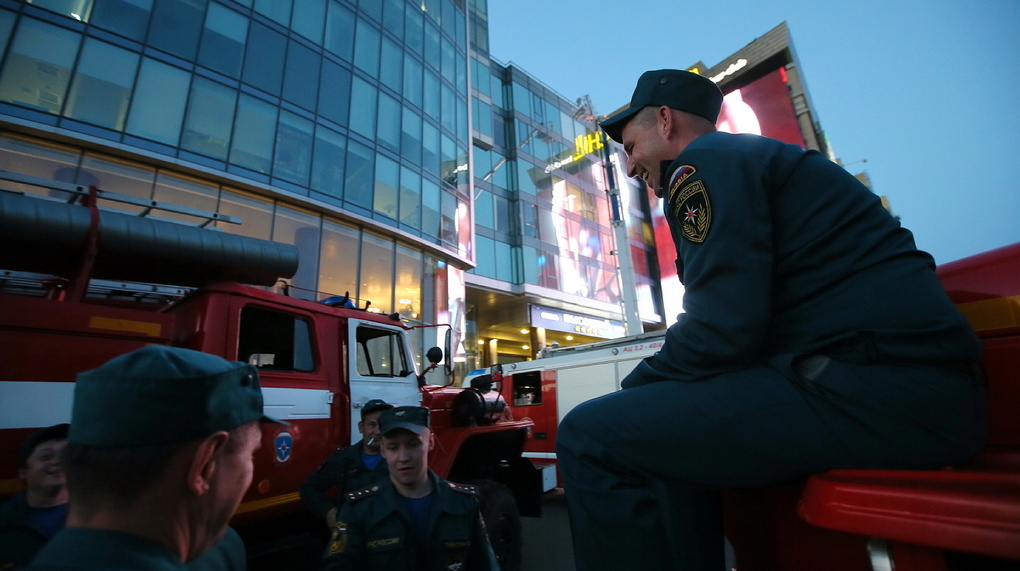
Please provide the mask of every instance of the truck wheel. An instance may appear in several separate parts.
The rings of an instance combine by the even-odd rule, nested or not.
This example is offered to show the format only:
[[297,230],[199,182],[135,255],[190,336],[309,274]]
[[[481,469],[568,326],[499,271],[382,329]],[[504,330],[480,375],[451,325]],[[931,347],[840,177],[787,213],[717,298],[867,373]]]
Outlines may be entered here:
[[500,483],[488,480],[475,483],[479,493],[482,516],[485,522],[488,536],[497,560],[502,571],[520,571],[522,556],[522,538],[519,512],[514,497],[508,488]]

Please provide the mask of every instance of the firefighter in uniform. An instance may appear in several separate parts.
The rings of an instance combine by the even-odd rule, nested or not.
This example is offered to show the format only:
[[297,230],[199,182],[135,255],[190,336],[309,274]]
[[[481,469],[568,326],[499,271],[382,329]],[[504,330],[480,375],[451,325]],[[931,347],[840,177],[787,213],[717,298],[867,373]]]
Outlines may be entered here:
[[[228,524],[251,480],[253,455],[261,444],[260,422],[280,422],[263,416],[263,399],[255,367],[191,350],[152,345],[115,358],[99,368],[79,375],[74,392],[71,424],[63,461],[71,499],[67,524],[33,560],[29,569],[134,569],[187,571],[186,560],[202,569],[245,568],[243,545],[232,532],[222,541]],[[210,552],[211,560],[199,557]]]
[[384,411],[379,417],[383,452],[391,475],[368,488],[349,493],[334,528],[323,566],[324,570],[467,571],[499,571],[487,537],[474,487],[445,481],[428,468],[427,456],[432,447],[432,436],[429,427],[429,409],[421,407],[398,407]]
[[[380,399],[370,399],[361,409],[361,419],[358,424],[358,429],[363,438],[354,445],[337,449],[320,467],[305,480],[300,489],[301,498],[314,516],[321,521],[325,521],[328,529],[332,530],[339,509],[343,504],[348,492],[365,488],[382,479],[387,478],[388,471],[380,453],[380,435],[378,427],[378,418],[381,412],[394,407]],[[337,490],[335,500],[330,498],[326,492],[335,486]]]
[[928,468],[967,461],[981,448],[985,429],[983,390],[976,373],[981,344],[939,285],[931,256],[916,249],[912,234],[884,209],[879,198],[847,172],[818,153],[759,136],[717,132],[714,126],[724,99],[715,84],[702,76],[679,70],[657,70],[641,75],[629,106],[600,124],[628,155],[628,176],[641,178],[661,199],[676,248],[678,274],[685,287],[684,312],[668,330],[662,351],[644,360],[622,382],[623,390],[583,403],[566,416],[559,427],[557,449],[571,520],[577,569],[722,569],[724,565],[720,489],[768,485],[835,468]]

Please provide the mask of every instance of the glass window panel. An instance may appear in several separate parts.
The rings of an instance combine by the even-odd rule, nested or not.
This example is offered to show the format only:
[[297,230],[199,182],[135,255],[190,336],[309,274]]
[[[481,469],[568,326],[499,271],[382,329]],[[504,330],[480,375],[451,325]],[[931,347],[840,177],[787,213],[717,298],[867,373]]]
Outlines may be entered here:
[[29,0],[28,3],[57,13],[66,16],[72,17],[77,20],[84,21],[88,21],[89,11],[92,3],[91,0]]
[[409,52],[421,54],[423,50],[424,40],[424,30],[423,13],[415,7],[409,5],[406,11],[406,28],[405,43]]
[[275,138],[277,121],[277,108],[271,104],[246,94],[241,94],[239,99],[229,160],[233,164],[247,168],[269,176],[272,166],[273,148]]
[[236,91],[221,84],[196,76],[193,81],[181,145],[184,149],[226,161],[231,132],[236,98]]
[[292,0],[255,0],[254,7],[255,11],[260,13],[281,24],[286,27],[290,25],[290,19]]
[[310,111],[315,111],[318,91],[315,87],[319,81],[320,62],[322,58],[318,54],[296,42],[290,40],[287,56],[287,63],[285,71],[283,98]]
[[[38,144],[15,137],[0,136],[0,169],[63,182],[76,183],[80,152],[72,148],[48,144]],[[63,199],[69,198],[67,193],[18,184],[12,185],[13,189],[44,196],[51,196]]]
[[398,216],[398,202],[399,168],[397,162],[380,155],[376,159],[375,183],[374,188],[373,209],[379,213],[395,220]]
[[11,36],[16,15],[12,12],[5,10],[0,10],[0,62],[5,54],[8,43]]
[[442,125],[452,132],[457,132],[457,113],[456,106],[457,100],[452,89],[447,84],[442,83],[440,87],[440,104],[441,112],[440,116]]
[[421,223],[422,179],[420,174],[406,167],[402,167],[400,181],[400,222],[416,229],[420,229]]
[[422,119],[420,115],[410,108],[404,108],[402,113],[403,117],[401,128],[401,141],[402,157],[415,163],[420,165],[422,161]]
[[344,168],[347,140],[345,136],[318,125],[316,132],[312,173],[312,188],[339,199],[343,197]]
[[538,252],[535,248],[525,245],[522,249],[524,276],[524,283],[535,285],[539,285],[539,276],[542,271],[541,266],[545,264],[545,260],[544,256],[540,257]]
[[311,213],[277,205],[273,226],[272,241],[295,245],[299,253],[299,263],[297,271],[290,279],[290,283],[300,289],[290,291],[291,296],[303,299],[315,299],[315,290],[317,289],[321,218]]
[[440,101],[441,95],[440,81],[437,75],[427,68],[424,75],[423,108],[426,115],[437,120],[440,120],[441,105]]
[[286,48],[286,37],[260,24],[252,22],[249,34],[248,48],[245,59],[242,79],[247,83],[274,95],[279,96],[282,79]]
[[359,232],[353,228],[331,220],[324,220],[322,226],[318,287],[321,291],[334,295],[343,295],[347,293],[353,297],[358,297]]
[[31,18],[22,18],[10,48],[0,79],[0,101],[11,102],[54,114],[59,114],[68,88],[72,67],[77,56],[81,35]]
[[423,104],[423,67],[421,62],[417,60],[411,52],[404,52],[403,94],[406,99],[420,108]]
[[195,59],[198,42],[203,26],[206,4],[206,0],[157,0],[151,20],[147,43],[152,46],[190,61]]
[[248,27],[248,19],[244,16],[217,3],[209,4],[205,25],[205,29],[200,46],[198,63],[208,67],[232,78],[239,78],[243,59]]
[[345,200],[351,203],[368,209],[372,208],[372,192],[374,172],[374,162],[375,154],[372,149],[353,141],[349,140],[345,173],[344,194]]
[[496,241],[495,246],[496,271],[495,278],[507,282],[515,283],[514,272],[514,263],[513,250],[510,244],[498,241]]
[[380,78],[383,84],[400,93],[401,87],[403,72],[403,49],[397,44],[384,36],[382,46],[382,53]]
[[399,154],[401,134],[401,118],[402,108],[399,101],[383,93],[380,93],[379,100],[378,129],[378,140],[379,144],[386,148]]
[[403,37],[405,15],[404,10],[405,0],[385,0],[383,11],[383,28],[391,32],[397,37]]
[[[209,184],[200,180],[164,172],[157,172],[153,200],[197,209],[214,214],[217,210],[219,190],[217,186]],[[192,216],[167,212],[161,212],[160,217],[191,223],[198,221]]]
[[[93,155],[86,155],[82,161],[81,168],[78,174],[79,184],[93,184],[106,191],[127,195],[148,200],[152,198],[155,169],[141,167],[136,164],[123,162],[109,157]],[[118,210],[136,213],[142,211],[141,207],[108,200],[100,199],[99,206],[112,208]]]
[[457,245],[457,199],[449,192],[444,190],[441,194],[441,206],[440,210],[441,216],[441,239],[445,244]]
[[516,81],[514,81],[512,86],[513,102],[513,108],[517,111],[525,116],[531,116],[531,93],[522,85]]
[[392,311],[393,303],[393,288],[394,242],[387,239],[365,233],[362,239],[362,248],[359,298],[363,301],[372,301],[372,306],[387,312]]
[[238,218],[243,222],[239,224],[228,224],[217,222],[217,226],[231,234],[246,236],[269,240],[271,236],[273,221],[273,204],[268,200],[236,190],[224,188],[221,195],[219,211],[224,214]]
[[440,34],[438,29],[431,22],[427,21],[424,27],[425,34],[423,58],[426,63],[438,69],[441,67],[441,61]]
[[326,19],[326,0],[301,0],[295,3],[293,10],[291,30],[311,40],[316,44],[321,45],[323,39],[324,23]]
[[457,77],[457,69],[456,51],[452,43],[444,39],[441,43],[441,72],[443,77],[448,81],[455,84]]
[[475,99],[473,100],[476,104],[475,119],[476,128],[480,133],[493,136],[493,116],[491,106],[485,102]]
[[332,0],[329,5],[326,26],[325,48],[349,62],[353,59],[354,44],[355,18],[354,13],[335,0]]
[[494,242],[492,239],[485,236],[480,235],[476,237],[476,245],[477,249],[475,259],[476,267],[469,272],[487,277],[494,278],[496,273],[496,262]]
[[440,213],[441,193],[438,184],[427,178],[424,178],[422,186],[422,230],[425,234],[434,238],[439,238],[440,222],[441,222]]
[[370,139],[375,139],[377,104],[378,91],[374,86],[356,76],[353,81],[350,111],[349,125],[352,130]]
[[379,30],[363,19],[359,19],[356,26],[355,47],[355,56],[354,61],[355,65],[373,77],[377,77],[379,72],[380,44],[381,39]]
[[497,196],[494,199],[494,220],[495,224],[494,229],[504,233],[510,234],[514,233],[511,223],[511,210],[510,203],[507,199]]
[[90,24],[140,42],[144,40],[153,4],[153,0],[95,0],[91,15],[89,19]]
[[87,37],[72,83],[65,112],[68,117],[115,130],[123,130],[132,89],[139,62],[139,54]]
[[141,65],[128,119],[126,132],[175,147],[178,143],[186,106],[191,74],[183,70],[149,58],[144,58]]
[[423,154],[422,165],[426,172],[438,175],[440,171],[440,134],[438,128],[434,126],[426,120],[423,125]]
[[477,197],[474,201],[475,213],[475,221],[477,225],[487,228],[494,229],[493,208],[493,196],[489,191],[480,189]]
[[347,121],[350,111],[350,99],[352,75],[350,71],[324,58],[320,83],[319,105],[318,110],[319,115],[342,125],[347,125]]
[[281,111],[280,120],[277,132],[276,148],[273,175],[303,186],[308,186],[311,162],[312,148],[312,136],[314,124],[310,121],[288,112]]
[[421,320],[422,272],[423,255],[420,251],[416,251],[398,244],[396,248],[396,265],[395,292],[396,302],[395,311],[399,312],[402,317],[415,320]]

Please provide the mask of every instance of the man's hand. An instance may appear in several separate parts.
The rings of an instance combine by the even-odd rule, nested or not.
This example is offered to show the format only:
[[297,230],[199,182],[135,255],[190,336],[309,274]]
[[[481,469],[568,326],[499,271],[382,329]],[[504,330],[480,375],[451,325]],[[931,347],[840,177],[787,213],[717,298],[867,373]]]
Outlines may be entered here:
[[327,512],[326,517],[326,522],[328,528],[332,529],[336,522],[336,518],[338,510],[338,508],[334,507]]

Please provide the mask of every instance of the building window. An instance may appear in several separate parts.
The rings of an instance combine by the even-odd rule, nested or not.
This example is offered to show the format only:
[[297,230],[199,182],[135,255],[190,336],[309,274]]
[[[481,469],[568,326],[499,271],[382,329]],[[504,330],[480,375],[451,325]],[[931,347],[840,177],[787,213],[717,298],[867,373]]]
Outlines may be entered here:
[[359,19],[356,25],[354,60],[356,66],[367,73],[371,77],[378,77],[379,73],[380,45],[380,32],[366,20]]
[[200,77],[195,77],[192,87],[181,145],[185,149],[220,160],[226,160],[234,115],[236,92],[225,86]]
[[320,116],[341,125],[347,126],[350,109],[350,100],[352,76],[350,71],[328,60],[323,60],[318,107],[318,112]]
[[297,33],[311,40],[313,43],[321,45],[323,40],[324,23],[326,20],[326,0],[301,0],[296,2],[293,11],[292,30]]
[[284,36],[260,24],[253,22],[250,27],[248,46],[244,64],[243,81],[275,96],[279,96],[282,81],[287,41]]
[[343,6],[336,0],[332,0],[329,6],[326,25],[325,43],[324,47],[344,60],[349,62],[353,60],[355,29],[355,17],[353,12]]
[[248,19],[242,15],[219,4],[213,2],[209,7],[205,23],[205,31],[203,35],[199,52],[198,63],[235,79],[240,77],[248,28]]
[[343,195],[344,175],[344,166],[347,142],[347,137],[318,125],[316,131],[312,175],[312,188],[327,195],[340,199]]
[[233,164],[244,167],[269,176],[272,166],[273,148],[276,130],[278,109],[269,103],[242,93],[239,100],[229,160]]
[[190,61],[195,59],[199,38],[204,22],[207,0],[157,0],[151,21],[147,41],[149,45]]
[[79,62],[71,84],[65,115],[74,119],[119,131],[123,130],[127,114],[128,105],[139,61],[139,55],[117,47],[88,37],[83,48]]
[[152,59],[143,58],[131,104],[126,131],[130,134],[173,146],[178,144],[187,102],[191,75],[183,70]]
[[319,269],[318,289],[333,295],[342,295],[347,292],[353,297],[357,296],[359,257],[359,232],[355,229],[330,220],[324,220],[322,229],[321,258]]
[[379,93],[378,126],[378,142],[382,147],[400,155],[401,123],[402,107],[399,101],[383,93]]
[[149,19],[152,12],[153,0],[96,0],[88,23],[123,36],[132,40],[140,42],[144,40],[146,31],[149,25]]
[[287,56],[284,81],[283,98],[309,111],[315,111],[318,92],[316,88],[319,82],[319,75],[321,58],[318,54],[294,41],[290,41]]
[[394,261],[394,242],[388,239],[368,234],[362,233],[362,244],[361,269],[359,280],[361,287],[358,295],[362,301],[362,305],[367,301],[372,301],[372,306],[385,312],[391,312],[393,307]]
[[373,150],[359,143],[349,141],[348,148],[344,188],[344,198],[346,202],[370,210],[372,206],[372,193],[374,173],[374,162],[375,154]]
[[81,38],[78,34],[34,19],[23,18],[12,43],[0,80],[0,100],[17,104],[53,114],[60,114],[64,101]]
[[403,118],[401,126],[401,143],[402,157],[418,165],[422,165],[422,132],[423,124],[422,117],[410,108],[404,107],[402,113]]
[[415,171],[403,166],[401,170],[400,187],[400,223],[416,229],[421,229],[422,177]]
[[353,80],[349,124],[351,129],[369,139],[375,139],[378,90],[372,85],[356,76]]
[[313,122],[288,112],[282,110],[277,131],[273,176],[307,187],[309,183],[309,177],[311,165]]

